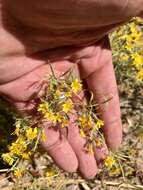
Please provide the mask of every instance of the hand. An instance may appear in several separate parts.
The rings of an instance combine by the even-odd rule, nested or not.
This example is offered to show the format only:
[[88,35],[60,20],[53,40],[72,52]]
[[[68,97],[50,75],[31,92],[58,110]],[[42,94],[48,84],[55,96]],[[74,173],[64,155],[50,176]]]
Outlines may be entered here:
[[[49,66],[46,61],[48,57],[51,61],[53,66],[58,75],[67,70],[78,61],[77,65],[81,79],[85,80],[88,86],[94,93],[95,99],[99,104],[105,97],[109,98],[112,97],[112,99],[108,105],[100,107],[101,117],[105,123],[103,130],[108,148],[115,150],[120,146],[122,138],[122,126],[120,116],[119,100],[115,78],[112,63],[112,57],[107,36],[95,44],[84,48],[61,48],[52,51],[47,49],[49,48],[49,40],[52,39],[51,44],[53,47],[57,45],[62,46],[68,38],[56,38],[58,34],[52,38],[49,38],[48,33],[41,30],[41,29],[46,22],[40,21],[41,15],[39,15],[35,18],[37,14],[37,3],[34,4],[33,12],[31,12],[30,5],[25,15],[25,9],[15,9],[14,3],[10,4],[10,8],[6,5],[11,1],[2,1],[2,21],[0,35],[1,47],[3,47],[0,51],[0,93],[13,103],[19,112],[23,114],[31,114],[34,108],[35,102],[30,98],[34,95],[41,96],[44,90],[44,85],[41,90],[41,80],[45,74],[49,74],[50,70]],[[93,178],[97,172],[97,166],[105,157],[107,150],[106,146],[101,150],[95,149],[95,155],[89,155],[83,151],[84,140],[79,136],[78,129],[71,124],[69,127],[69,134],[68,139],[59,140],[59,132],[49,129],[44,130],[47,136],[47,141],[43,145],[48,152],[59,166],[68,172],[72,172],[78,169],[86,179]],[[116,14],[114,18],[115,19],[112,23],[112,17],[108,17],[108,12],[102,20],[106,22],[103,25],[120,23],[135,14],[127,11],[128,14],[123,18],[120,13],[121,18]],[[96,33],[96,29],[91,39],[95,39],[96,34],[98,34],[102,31],[102,35],[97,35],[101,39],[113,26],[108,27],[104,30],[100,30]],[[93,15],[91,26],[99,16],[100,15]],[[74,44],[76,45],[77,41],[81,39],[82,35],[78,38],[72,39]],[[17,6],[23,7],[22,1],[17,1],[21,3]],[[69,17],[66,22],[71,25],[72,20],[68,21]],[[45,31],[47,26],[45,25],[43,30]],[[87,36],[86,42],[87,44],[89,36]],[[86,35],[85,33],[81,41],[83,40]],[[110,7],[114,7],[111,2]],[[130,11],[133,10],[129,5]],[[9,16],[14,15],[13,19]],[[99,11],[93,11],[99,14]],[[35,16],[30,14],[34,12]],[[98,22],[98,26],[100,26],[100,22]],[[79,22],[80,20],[74,19]],[[120,6],[118,7],[120,12]],[[36,53],[41,51],[41,53]]]
[[[120,116],[119,100],[118,95],[112,63],[111,52],[108,41],[108,38],[104,38],[104,39],[92,46],[85,48],[75,53],[76,56],[71,55],[71,57],[81,56],[77,66],[79,70],[81,78],[87,82],[88,86],[94,93],[96,101],[99,103],[106,97],[107,99],[111,97],[114,98],[106,105],[101,107],[102,118],[105,122],[104,130],[104,134],[106,139],[107,146],[112,149],[117,149],[120,145],[122,137],[122,128]],[[95,155],[88,154],[83,151],[85,140],[80,137],[77,126],[76,128],[72,122],[70,127],[69,125],[69,132],[68,139],[63,138],[62,141],[59,137],[59,132],[54,130],[50,128],[45,128],[45,132],[48,140],[44,143],[42,143],[45,148],[59,166],[69,172],[77,171],[77,167],[84,177],[88,179],[94,177],[97,172],[97,166],[105,157],[107,153],[107,149],[106,146],[101,149],[95,149]],[[15,61],[11,63],[11,59],[7,59],[7,64],[5,64],[5,69],[7,69],[9,64],[13,65],[11,72],[14,73],[13,78],[17,79],[12,80],[0,85],[0,92],[3,96],[7,97],[10,102],[15,105],[18,111],[23,114],[31,114],[34,109],[35,102],[30,98],[34,95],[41,96],[44,91],[44,85],[41,89],[41,83],[42,79],[45,75],[50,73],[50,68],[48,64],[41,60],[41,65],[36,68],[30,72],[28,72],[22,76],[17,78],[17,73],[21,72],[17,68],[18,64],[22,62],[24,67],[22,72],[27,69],[25,65],[29,63],[28,68],[30,69],[37,60],[32,58],[15,56],[13,59]],[[75,64],[75,61],[72,62],[67,60],[61,61],[53,61],[52,64],[55,71],[58,75],[66,71]],[[4,77],[3,75],[3,80],[7,81],[7,75]],[[76,62],[78,59],[76,57]]]

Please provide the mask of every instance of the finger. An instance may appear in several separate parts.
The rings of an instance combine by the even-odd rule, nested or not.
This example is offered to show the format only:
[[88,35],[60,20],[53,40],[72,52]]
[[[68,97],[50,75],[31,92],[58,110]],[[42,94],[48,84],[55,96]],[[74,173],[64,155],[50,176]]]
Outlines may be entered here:
[[45,123],[44,126],[44,132],[46,137],[46,141],[42,141],[41,139],[41,143],[42,145],[48,153],[53,159],[58,166],[64,170],[68,172],[74,172],[77,170],[78,166],[78,161],[76,156],[71,146],[68,142],[64,136],[60,136],[60,134],[58,128],[54,127],[54,128]]
[[[45,80],[45,76],[47,76],[52,73],[51,72],[50,66],[48,64],[42,65],[44,66],[39,67],[33,71],[19,78],[18,79],[0,86],[0,92],[2,95],[7,97],[12,100],[17,102],[20,101],[28,101],[29,99],[33,99],[34,97],[38,95],[39,91],[41,97],[41,89],[43,86]],[[71,62],[67,61],[60,61],[52,63],[53,68],[57,77],[61,75],[61,73],[65,72],[71,68],[73,64]]]
[[[122,139],[122,125],[120,115],[120,109],[118,93],[116,81],[112,63],[112,58],[111,51],[109,45],[109,43],[107,38],[105,38],[105,39],[99,42],[95,48],[95,56],[92,57],[88,59],[83,59],[79,65],[79,69],[81,70],[81,77],[86,79],[88,86],[93,92],[97,103],[101,105],[99,111],[101,112],[101,116],[100,117],[104,120],[105,124],[103,128],[106,141],[108,146],[112,149],[116,149],[120,146]],[[109,98],[112,98],[109,102],[105,104],[100,104]],[[88,66],[91,65],[90,67]]]
[[94,154],[88,153],[85,149],[84,144],[85,146],[86,140],[84,138],[80,137],[79,130],[77,126],[75,126],[75,122],[74,120],[68,128],[68,140],[70,144],[75,152],[78,160],[79,165],[78,168],[81,173],[85,179],[90,179],[94,178],[97,173],[97,166],[96,161],[94,157]]
[[[52,127],[51,128],[52,124],[46,122],[43,124],[44,126],[45,141],[41,140],[43,139],[40,140],[42,145],[48,153],[53,159],[58,166],[64,170],[68,172],[74,172],[77,170],[78,166],[78,161],[76,156],[71,146],[65,137],[60,135],[60,133],[58,127]],[[29,114],[32,114],[32,110],[33,110],[35,105],[31,103],[19,102],[15,102],[14,104],[22,116],[25,116]]]
[[96,161],[98,165],[99,166],[102,162],[103,164],[103,162],[107,156],[109,152],[106,144],[103,145],[99,147],[95,147],[94,150],[94,154]]

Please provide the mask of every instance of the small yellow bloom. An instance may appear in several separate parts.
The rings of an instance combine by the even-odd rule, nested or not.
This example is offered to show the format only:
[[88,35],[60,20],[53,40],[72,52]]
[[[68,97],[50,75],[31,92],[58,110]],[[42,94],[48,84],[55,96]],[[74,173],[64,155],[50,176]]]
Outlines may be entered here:
[[92,120],[90,116],[85,116],[87,115],[83,114],[78,118],[80,119],[78,119],[82,128],[91,128],[92,126]]
[[30,158],[31,153],[29,152],[25,152],[21,155],[23,159],[27,160],[31,159]]
[[76,79],[72,82],[71,87],[73,92],[76,93],[80,91],[81,91],[82,87],[82,85],[78,79]]
[[57,122],[61,123],[63,120],[62,114],[61,116],[58,112],[56,115],[56,118]]
[[143,56],[139,55],[138,53],[134,53],[132,56],[133,61],[133,65],[138,69],[140,69],[143,65]]
[[128,61],[129,60],[129,56],[126,54],[124,55],[120,58],[124,61]]
[[25,171],[21,168],[16,168],[14,171],[14,175],[18,178],[22,177],[22,176],[24,172]]
[[109,169],[111,169],[115,163],[115,161],[113,157],[111,156],[107,156],[107,157],[104,161],[105,166]]
[[49,108],[48,105],[49,107],[48,103],[44,102],[42,103],[38,106],[38,107],[37,111],[43,113],[44,114],[48,112]]
[[28,140],[32,140],[36,138],[38,134],[38,130],[36,126],[34,129],[30,128],[29,127],[26,131],[26,136]]
[[54,114],[50,111],[44,113],[44,118],[45,118],[49,121],[51,121],[55,119],[54,116]]
[[68,101],[66,102],[62,105],[63,109],[64,112],[66,113],[70,112],[73,108],[73,105],[71,101]]
[[80,135],[82,138],[86,138],[86,135],[84,131],[82,130],[84,129],[80,129],[79,134],[80,132]]
[[119,175],[121,174],[121,169],[119,168],[115,168],[117,167],[113,168],[109,171],[109,176],[114,177],[112,176]]
[[96,139],[95,141],[96,145],[96,147],[101,147],[102,145],[102,141],[100,139]]
[[10,153],[15,154],[19,156],[23,154],[23,153],[27,148],[27,146],[23,137],[21,136],[19,136],[16,141],[15,143],[14,141],[11,145],[10,147],[9,145],[9,149]]
[[3,153],[5,154],[1,154],[3,155],[1,156],[4,161],[11,166],[12,164],[13,166],[14,160],[12,157],[12,154],[8,153]]
[[57,99],[59,98],[61,94],[60,90],[56,90],[56,92],[54,94],[54,98]]
[[72,95],[70,91],[69,92],[65,92],[65,97],[71,97]]
[[98,119],[96,125],[97,130],[99,130],[104,124],[104,122],[102,120]]
[[63,128],[68,126],[69,122],[68,120],[64,119],[61,124],[62,129]]
[[87,124],[88,120],[87,116],[83,114],[79,117],[79,120],[81,124],[82,128],[83,127]]

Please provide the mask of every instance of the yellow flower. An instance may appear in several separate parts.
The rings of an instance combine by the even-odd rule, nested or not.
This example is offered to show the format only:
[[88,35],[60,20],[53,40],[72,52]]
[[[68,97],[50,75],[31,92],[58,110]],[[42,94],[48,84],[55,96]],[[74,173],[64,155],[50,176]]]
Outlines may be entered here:
[[88,120],[86,115],[82,114],[79,118],[79,120],[81,124],[82,128],[83,127],[87,124]]
[[120,58],[124,61],[128,61],[129,60],[129,56],[126,54],[124,55]]
[[71,101],[68,101],[66,102],[62,105],[63,109],[64,112],[66,113],[70,112],[73,108],[73,105]]
[[92,120],[90,116],[85,116],[87,115],[83,114],[78,118],[80,119],[78,119],[82,128],[91,128],[92,126]]
[[22,176],[24,172],[25,171],[21,168],[16,168],[14,171],[14,175],[18,178],[22,177]]
[[49,121],[53,122],[55,125],[57,122],[61,123],[63,118],[62,117],[59,113],[55,114],[54,113],[50,111],[51,112],[48,112],[44,114],[44,118],[45,118]]
[[80,129],[79,134],[80,132],[80,136],[83,138],[86,138],[86,134],[84,133],[83,129]]
[[9,145],[9,149],[10,153],[14,154],[19,155],[19,156],[23,154],[23,153],[27,148],[27,146],[23,137],[21,137],[21,136],[17,138],[16,142],[12,143],[10,147]]
[[47,102],[42,102],[44,103],[39,104],[37,111],[43,113],[44,115],[47,111],[48,113],[49,107],[47,106],[49,106]]
[[140,67],[143,66],[143,56],[139,55],[138,53],[134,53],[132,56],[133,61],[133,65],[138,69],[142,68]]
[[70,91],[69,92],[65,92],[65,97],[71,97],[72,95]]
[[105,166],[109,169],[111,169],[115,163],[115,161],[113,157],[111,156],[107,156],[107,157],[104,161]]
[[96,125],[96,129],[99,130],[104,124],[104,122],[102,120],[98,119]]
[[58,112],[56,115],[56,121],[60,123],[64,120],[63,119],[62,114],[61,116]]
[[54,114],[50,111],[44,113],[44,118],[45,118],[49,121],[51,121],[55,119]]
[[1,154],[3,155],[1,156],[3,160],[11,166],[12,164],[13,166],[14,160],[12,157],[12,154],[8,153],[3,153],[5,154]]
[[100,139],[96,139],[95,141],[96,145],[96,147],[101,147],[102,145],[102,141]]
[[71,87],[73,92],[76,93],[80,91],[81,91],[82,87],[82,86],[79,80],[77,79],[76,79],[72,82]]
[[115,168],[117,167],[113,168],[109,171],[109,175],[110,177],[114,177],[116,175],[120,175],[121,173],[121,169],[119,168]]
[[21,155],[23,159],[27,160],[31,159],[30,158],[31,153],[29,152],[23,152],[25,153],[21,153],[23,154]]
[[61,94],[60,90],[56,90],[56,92],[54,94],[54,98],[57,99],[59,98]]
[[64,119],[61,124],[62,129],[63,128],[68,126],[69,122],[68,120]]
[[26,132],[26,136],[28,140],[32,140],[36,138],[38,134],[38,130],[36,126],[33,130],[31,127],[27,129]]

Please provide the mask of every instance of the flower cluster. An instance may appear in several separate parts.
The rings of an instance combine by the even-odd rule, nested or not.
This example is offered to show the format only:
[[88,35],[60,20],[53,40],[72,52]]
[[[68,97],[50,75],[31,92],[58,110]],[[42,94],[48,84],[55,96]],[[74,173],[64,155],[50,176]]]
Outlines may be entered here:
[[92,153],[93,151],[93,146],[102,146],[104,141],[103,137],[100,132],[100,128],[104,125],[104,122],[96,116],[95,110],[97,105],[93,100],[88,104],[84,101],[85,97],[82,93],[82,85],[81,81],[76,78],[75,79],[71,72],[70,72],[65,75],[57,79],[54,75],[51,75],[48,80],[49,84],[47,88],[47,92],[43,98],[41,99],[39,104],[37,110],[41,116],[42,117],[47,121],[49,122],[52,127],[59,126],[57,127],[63,128],[68,127],[71,118],[74,114],[74,122],[75,124],[79,129],[80,136],[83,138],[86,138],[87,142],[86,147],[85,145],[85,150]]
[[[46,142],[46,137],[44,133],[43,127],[43,123],[46,122],[50,124],[46,127],[55,127],[59,129],[60,133],[64,131],[61,129],[70,127],[71,119],[73,124],[80,129],[79,131],[81,138],[85,138],[86,143],[83,151],[93,154],[94,153],[93,149],[96,147],[101,148],[105,142],[101,130],[100,130],[104,124],[104,123],[101,119],[97,117],[96,110],[97,105],[93,99],[93,93],[88,104],[85,100],[85,96],[83,93],[82,84],[80,80],[74,77],[71,70],[70,70],[60,77],[56,78],[54,73],[48,76],[47,83],[47,87],[45,93],[43,97],[37,100],[36,112],[34,116],[30,116],[26,118],[22,119],[16,119],[16,124],[15,130],[13,134],[16,136],[16,140],[8,147],[8,153],[2,154],[3,160],[11,166],[14,172],[14,175],[18,178],[22,176],[26,170],[16,167],[19,160],[30,160],[34,152],[35,152],[40,139]],[[106,159],[105,165],[111,165],[111,161]]]
[[20,177],[21,177],[24,172],[24,168],[20,168],[16,167],[19,161],[22,160],[30,160],[31,155],[33,154],[35,150],[34,148],[36,144],[38,135],[39,133],[42,137],[42,133],[43,133],[41,129],[36,127],[32,128],[32,124],[30,124],[29,120],[25,118],[23,119],[19,118],[19,120],[17,117],[15,125],[15,130],[13,134],[14,135],[16,136],[16,140],[12,144],[8,146],[8,151],[7,153],[3,153],[2,156],[3,160],[12,167],[12,171],[14,171],[14,175],[19,178]]
[[[143,82],[143,35],[142,31],[143,21],[141,18],[135,17],[137,18],[133,18],[130,22],[125,25],[118,28],[111,36],[111,40],[114,51],[113,50],[113,55],[115,62],[118,62],[118,65],[123,65],[123,66],[126,70],[127,76],[128,78],[128,74],[130,78],[131,74],[133,77],[135,72],[137,73],[135,74],[137,81],[141,82],[142,80]],[[126,67],[125,65],[126,62]]]

